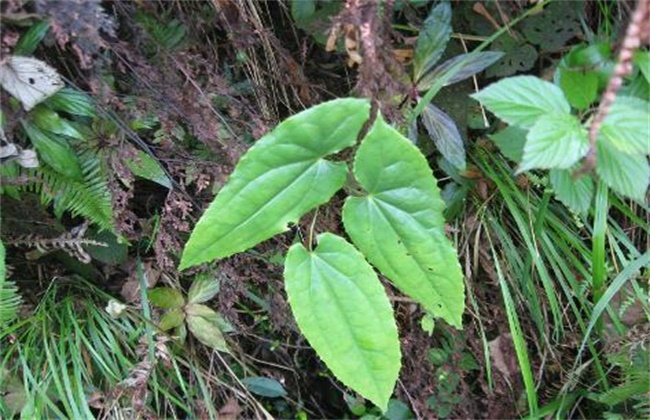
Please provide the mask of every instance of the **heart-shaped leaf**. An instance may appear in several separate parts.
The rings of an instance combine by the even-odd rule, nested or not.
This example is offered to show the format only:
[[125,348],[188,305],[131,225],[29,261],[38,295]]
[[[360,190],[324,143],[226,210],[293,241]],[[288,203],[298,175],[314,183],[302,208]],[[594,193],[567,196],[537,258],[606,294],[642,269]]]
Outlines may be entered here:
[[425,309],[456,327],[461,329],[464,306],[464,286],[462,274],[455,249],[444,233],[444,204],[434,178],[424,156],[402,135],[383,121],[380,115],[357,151],[354,166],[354,176],[367,193],[363,196],[348,198],[344,206],[343,215],[344,226],[354,243],[372,263],[402,291],[420,303]]
[[258,141],[241,159],[230,179],[198,222],[186,246],[181,260],[180,269],[218,258],[223,258],[245,250],[287,229],[288,223],[295,223],[305,213],[330,199],[345,181],[347,170],[345,163],[331,162],[323,158],[354,144],[361,127],[368,117],[369,105],[368,100],[347,98],[335,100],[316,106],[287,119],[271,132]]
[[356,249],[342,238],[329,233],[318,235],[318,247],[310,252],[301,244],[295,244],[288,251],[285,268],[285,285],[289,302],[298,325],[309,342],[337,378],[385,411],[396,382],[400,366],[399,340],[391,306],[380,282],[370,266]]

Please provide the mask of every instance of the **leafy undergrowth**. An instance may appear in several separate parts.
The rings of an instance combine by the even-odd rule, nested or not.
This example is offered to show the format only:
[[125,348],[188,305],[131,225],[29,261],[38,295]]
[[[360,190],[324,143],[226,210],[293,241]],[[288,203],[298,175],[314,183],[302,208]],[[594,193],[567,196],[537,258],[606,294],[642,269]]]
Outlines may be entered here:
[[[613,122],[631,124],[626,143],[595,171],[576,162],[587,153],[587,134],[580,124],[592,122],[616,62],[616,49],[631,14],[629,3],[591,2],[433,2],[341,3],[306,1],[116,2],[108,9],[98,1],[2,3],[2,70],[42,65],[12,57],[35,56],[64,76],[66,88],[55,87],[45,102],[29,106],[2,91],[0,301],[0,417],[385,418],[641,417],[650,413],[648,365],[648,262],[647,154],[633,135],[648,128],[624,117],[641,114],[650,89],[647,47],[636,56],[618,94],[631,97],[615,105]],[[374,265],[381,254],[345,217],[346,194],[359,201],[373,187],[352,179],[324,205],[284,209],[283,221],[301,218],[287,230],[265,225],[252,239],[235,237],[220,245],[227,257],[214,263],[209,257],[181,265],[205,264],[179,272],[180,257],[193,229],[210,230],[222,220],[196,223],[248,149],[280,122],[310,106],[353,94],[372,99],[385,119],[416,144],[437,178],[446,207],[444,232],[457,251],[465,283],[465,312],[448,324],[397,281],[378,263],[377,268],[398,328],[402,370],[384,412],[338,380],[308,343],[292,315],[283,280],[285,257],[291,248],[294,258],[318,235],[328,245],[346,249],[346,232]],[[517,74],[555,81],[569,123],[584,143],[579,149],[540,151],[521,141],[535,121],[513,121],[491,102],[483,104],[513,126],[506,127],[469,97],[482,87],[504,79],[524,84],[534,78],[503,79]],[[235,193],[220,199],[221,219],[249,186],[243,183]],[[355,151],[336,149],[335,160],[353,165]],[[346,381],[353,384],[361,372],[344,363]],[[576,181],[581,188],[571,188],[574,171],[593,173]],[[271,159],[274,150],[258,149],[257,159]],[[606,135],[614,139],[616,125],[604,121]],[[386,126],[383,138],[402,136]],[[360,255],[354,266],[371,268]],[[201,242],[192,252],[211,249]]]

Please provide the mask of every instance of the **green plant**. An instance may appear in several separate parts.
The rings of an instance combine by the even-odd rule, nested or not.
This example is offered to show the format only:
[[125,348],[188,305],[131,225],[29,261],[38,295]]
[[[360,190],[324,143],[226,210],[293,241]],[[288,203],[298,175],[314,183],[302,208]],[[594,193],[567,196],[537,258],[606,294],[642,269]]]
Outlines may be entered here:
[[[292,310],[299,326],[316,351],[340,380],[385,410],[396,380],[400,364],[399,340],[389,301],[368,260],[399,289],[417,301],[430,313],[460,329],[464,305],[464,285],[455,250],[444,234],[443,204],[438,188],[425,159],[410,142],[378,116],[358,148],[347,186],[349,194],[343,209],[343,224],[354,245],[333,233],[322,233],[315,238],[319,246],[312,248],[313,232],[309,232],[307,247],[297,242],[288,251],[285,263],[285,286]],[[326,202],[344,185],[349,174],[346,163],[328,161],[326,157],[355,144],[359,131],[368,118],[369,102],[361,99],[339,99],[319,105],[289,118],[258,142],[242,157],[230,179],[197,224],[185,248],[179,268],[183,269],[208,261],[242,252],[283,231],[308,211]]]
[[[503,52],[493,51],[468,53],[455,56],[436,66],[451,39],[452,31],[451,19],[453,14],[449,2],[441,2],[431,10],[419,34],[414,54],[412,69],[412,82],[414,86],[413,90],[418,93],[414,99],[416,104],[423,100],[420,94],[432,88],[438,79],[442,81],[440,88],[466,79],[482,71],[497,61],[503,56]],[[454,121],[429,100],[424,107],[420,115],[422,123],[442,156],[458,169],[464,170],[466,165],[465,149],[462,138]]]
[[229,352],[223,333],[232,332],[233,328],[222,316],[202,303],[212,299],[219,291],[220,284],[218,280],[202,275],[194,279],[186,297],[176,288],[166,287],[155,288],[149,291],[149,300],[153,306],[167,310],[161,317],[157,326],[164,331],[174,329],[176,335],[183,342],[188,330],[202,343],[214,349],[224,352]]
[[18,311],[21,300],[20,296],[14,283],[7,280],[7,273],[5,259],[5,249],[4,244],[0,240],[0,327],[0,338],[6,335],[4,328],[17,318]]

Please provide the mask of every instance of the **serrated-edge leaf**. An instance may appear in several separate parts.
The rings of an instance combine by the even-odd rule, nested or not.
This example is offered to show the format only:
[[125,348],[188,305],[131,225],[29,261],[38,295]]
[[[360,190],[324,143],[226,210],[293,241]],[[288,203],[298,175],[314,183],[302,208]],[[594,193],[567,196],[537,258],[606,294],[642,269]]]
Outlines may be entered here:
[[451,7],[449,3],[445,1],[437,5],[433,8],[425,21],[422,29],[419,34],[414,54],[413,65],[413,80],[417,81],[433,67],[438,61],[445,50],[451,36],[452,29],[451,24]]
[[422,121],[430,137],[433,141],[436,147],[444,157],[458,169],[463,170],[466,168],[466,161],[465,150],[462,138],[454,121],[446,114],[430,102],[423,110],[421,115]]
[[600,178],[613,190],[627,197],[643,202],[650,182],[650,168],[647,157],[643,155],[631,155],[622,153],[604,142],[597,142],[597,172]]
[[299,327],[311,345],[337,378],[385,411],[396,382],[400,366],[399,340],[391,306],[383,288],[372,268],[355,248],[342,238],[330,233],[324,233],[318,236],[318,247],[310,252],[301,244],[294,244],[288,252],[285,267],[285,286],[292,311]]
[[297,222],[300,217],[317,206],[326,202],[344,184],[347,172],[346,164],[330,162],[325,157],[353,145],[362,126],[368,117],[369,105],[368,100],[348,98],[330,101],[311,108],[285,120],[275,129],[260,140],[242,157],[230,179],[198,222],[185,248],[179,270],[211,260],[226,257],[245,250],[287,229],[288,224]]
[[589,209],[594,193],[594,183],[592,178],[587,175],[583,175],[577,179],[574,178],[572,169],[552,169],[549,173],[550,182],[555,192],[556,198],[573,211],[585,214]]
[[568,169],[587,153],[589,145],[587,131],[573,115],[561,113],[552,113],[540,117],[528,133],[521,163],[517,171],[519,173],[535,168],[548,169],[554,168],[561,169]]
[[598,142],[604,142],[623,153],[630,154],[650,154],[650,102],[638,98],[632,97],[618,96],[615,101],[603,122],[599,134]]
[[487,51],[485,52],[477,52],[461,54],[447,60],[425,75],[418,81],[417,85],[418,91],[426,91],[431,87],[436,79],[443,77],[457,64],[461,62],[463,63],[456,71],[442,86],[447,86],[470,77],[482,71],[503,57],[504,53],[499,51]]
[[218,279],[211,277],[199,277],[194,279],[188,293],[188,303],[203,303],[213,298],[220,291],[220,282]]
[[349,197],[344,205],[343,214],[344,227],[354,243],[367,259],[387,277],[403,292],[414,299],[435,316],[441,317],[451,325],[461,329],[464,306],[464,286],[462,273],[455,249],[444,233],[444,204],[434,178],[424,156],[404,137],[378,117],[376,122],[358,149],[354,164],[354,176],[368,194],[361,197]]
[[471,96],[502,120],[510,124],[516,125],[522,128],[531,128],[539,117],[553,112],[570,114],[570,106],[559,87],[551,83],[532,76],[517,76],[504,79],[488,86],[479,92]]
[[223,335],[219,327],[209,320],[201,316],[191,315],[188,314],[186,319],[188,328],[192,335],[205,345],[221,352],[230,353],[230,351]]
[[174,309],[183,307],[185,304],[185,299],[181,293],[181,292],[176,289],[169,287],[160,287],[149,290],[148,294],[148,298],[152,305],[162,309]]

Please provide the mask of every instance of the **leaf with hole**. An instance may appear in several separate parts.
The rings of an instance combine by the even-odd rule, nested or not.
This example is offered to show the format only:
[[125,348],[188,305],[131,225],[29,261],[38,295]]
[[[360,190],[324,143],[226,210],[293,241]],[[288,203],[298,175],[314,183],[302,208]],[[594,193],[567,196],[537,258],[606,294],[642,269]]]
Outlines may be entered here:
[[287,229],[288,224],[297,222],[300,217],[313,208],[328,201],[344,184],[347,172],[345,163],[328,161],[325,157],[353,145],[363,124],[368,118],[369,104],[367,100],[347,98],[330,101],[311,108],[285,120],[260,140],[242,157],[230,179],[196,225],[182,255],[180,270],[188,267],[243,251]]
[[560,88],[551,83],[532,76],[516,76],[502,80],[488,86],[472,96],[498,117],[509,124],[516,125],[522,128],[531,128],[539,117],[553,112],[570,114],[570,106]]
[[317,237],[318,247],[311,252],[301,244],[294,244],[288,252],[285,267],[285,286],[290,305],[298,325],[309,342],[337,378],[385,411],[396,382],[400,366],[399,340],[391,306],[383,287],[371,267],[354,247],[342,238],[330,233],[323,233]]
[[363,196],[347,197],[343,212],[344,227],[354,243],[374,266],[378,268],[396,287],[419,303],[428,311],[458,328],[462,327],[462,315],[464,308],[464,286],[462,274],[455,249],[444,233],[443,203],[438,187],[425,158],[416,147],[379,117],[357,151],[354,163],[354,176],[365,191]]

